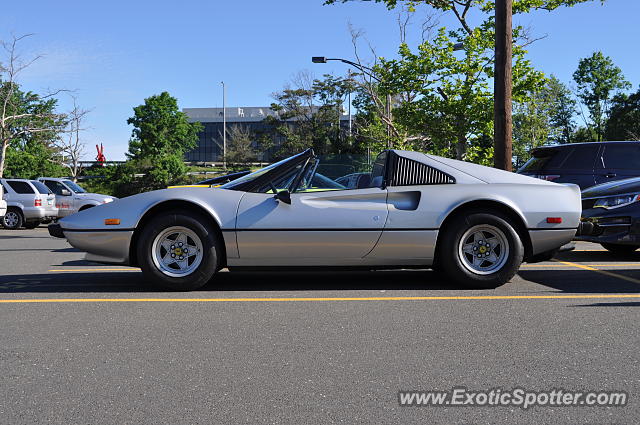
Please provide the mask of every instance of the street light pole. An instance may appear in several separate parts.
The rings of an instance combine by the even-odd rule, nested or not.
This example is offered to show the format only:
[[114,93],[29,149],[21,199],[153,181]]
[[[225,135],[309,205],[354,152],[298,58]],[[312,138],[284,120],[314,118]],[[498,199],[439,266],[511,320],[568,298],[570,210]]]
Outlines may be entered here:
[[[340,58],[312,57],[312,63],[326,63],[329,61],[339,61],[354,67],[363,73],[369,76],[374,79],[379,83],[382,81],[375,75],[373,69],[355,62],[348,60]],[[391,149],[392,141],[391,137],[392,135],[392,128],[390,123],[392,119],[391,102],[391,94],[386,94],[385,114],[388,120],[387,127],[387,148]]]
[[512,171],[512,40],[512,0],[495,0],[495,23],[496,27],[495,38],[495,66],[494,89],[494,166],[499,169]]
[[223,92],[223,167],[226,172],[227,167],[226,160],[226,132],[227,134],[226,127],[226,86],[224,82],[223,80],[221,83],[222,84]]

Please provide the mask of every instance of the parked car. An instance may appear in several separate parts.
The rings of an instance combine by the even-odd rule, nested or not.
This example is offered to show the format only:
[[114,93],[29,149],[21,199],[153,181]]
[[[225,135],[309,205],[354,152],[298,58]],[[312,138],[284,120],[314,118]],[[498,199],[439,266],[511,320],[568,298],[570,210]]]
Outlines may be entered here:
[[0,223],[6,213],[7,208],[7,204],[5,199],[4,198],[4,191],[1,185],[0,186]]
[[369,186],[356,189],[348,189],[332,180],[334,187],[322,189],[313,186],[320,159],[310,149],[216,188],[163,189],[131,196],[98,208],[77,213],[49,226],[50,235],[66,238],[71,245],[87,253],[87,260],[108,263],[140,266],[146,278],[155,283],[172,289],[191,290],[204,286],[221,268],[264,267],[362,267],[375,268],[438,267],[462,286],[491,288],[504,284],[517,272],[522,261],[534,261],[554,252],[573,238],[579,225],[580,211],[580,191],[577,185],[561,185],[474,164],[415,152],[388,150],[379,155],[371,168]]
[[0,183],[4,191],[4,198],[7,203],[7,211],[2,220],[3,227],[9,229],[17,229],[23,226],[28,229],[36,227],[44,222],[48,222],[56,218],[58,214],[58,210],[55,205],[55,197],[48,188],[38,181],[22,179],[0,179]]
[[540,147],[531,151],[532,158],[519,169],[518,173],[558,183],[572,183],[577,184],[583,189],[599,184],[631,177],[640,176],[640,141],[625,141],[623,142],[605,142],[579,143]]
[[80,211],[100,205],[111,202],[117,198],[110,196],[99,194],[86,192],[81,186],[71,180],[63,178],[40,177],[38,180],[48,187],[55,195],[56,205],[59,208],[58,217],[62,218],[74,213]]
[[582,191],[582,222],[591,223],[592,227],[589,232],[576,236],[576,240],[588,241],[601,244],[605,249],[617,254],[628,254],[640,248],[640,177],[636,177],[597,185]]

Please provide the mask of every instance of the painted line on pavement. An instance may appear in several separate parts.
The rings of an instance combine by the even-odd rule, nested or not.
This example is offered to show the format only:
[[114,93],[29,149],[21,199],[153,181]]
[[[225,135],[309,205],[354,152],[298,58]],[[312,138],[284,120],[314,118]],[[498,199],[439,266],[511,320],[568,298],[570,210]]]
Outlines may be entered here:
[[595,272],[606,276],[613,277],[637,284],[640,284],[640,279],[637,279],[616,273],[610,272],[611,271],[602,270],[595,268],[591,266],[554,259],[553,261],[564,264],[581,269]]
[[394,297],[316,297],[312,298],[306,297],[271,298],[79,298],[23,299],[18,300],[2,299],[0,303],[8,304],[19,303],[114,303],[137,302],[171,302],[175,303],[190,302],[198,303],[207,302],[306,302],[329,301],[414,301],[467,300],[525,300],[548,299],[609,299],[640,298],[640,294],[584,294],[580,295],[537,295],[471,296],[436,296]]

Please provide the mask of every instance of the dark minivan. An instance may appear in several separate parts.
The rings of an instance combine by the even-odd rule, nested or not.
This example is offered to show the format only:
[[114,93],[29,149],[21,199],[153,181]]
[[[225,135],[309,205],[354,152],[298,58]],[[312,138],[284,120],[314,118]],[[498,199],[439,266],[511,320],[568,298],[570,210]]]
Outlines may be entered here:
[[532,150],[532,158],[519,169],[518,173],[559,183],[575,183],[583,189],[599,184],[631,177],[640,176],[640,141],[622,141],[620,142],[601,142],[579,143],[540,147]]

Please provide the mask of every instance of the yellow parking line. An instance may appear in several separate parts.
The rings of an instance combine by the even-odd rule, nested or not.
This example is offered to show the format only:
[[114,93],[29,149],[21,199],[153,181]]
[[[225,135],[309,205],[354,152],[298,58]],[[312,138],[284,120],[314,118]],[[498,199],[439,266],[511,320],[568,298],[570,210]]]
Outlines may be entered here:
[[595,299],[630,298],[640,298],[640,294],[583,294],[581,295],[546,295],[478,296],[436,296],[394,297],[320,297],[316,298],[300,297],[276,298],[76,298],[42,299],[22,299],[18,300],[6,299],[0,300],[0,303],[69,303],[134,302],[237,302],[303,302],[326,301],[406,301],[447,300],[523,300],[546,299]]
[[607,276],[614,277],[634,283],[640,284],[640,279],[637,279],[608,271],[597,269],[591,266],[565,261],[554,259],[553,261],[564,264],[574,267],[582,269],[596,272]]

